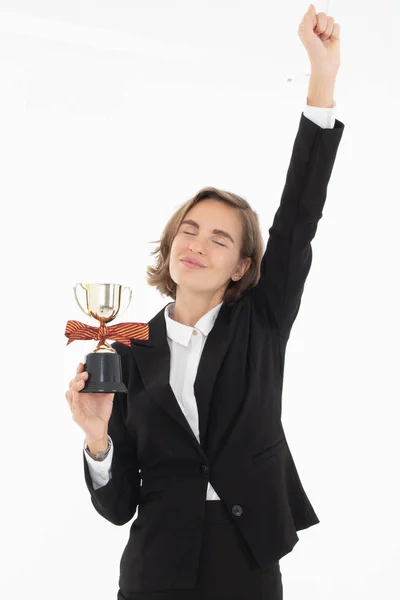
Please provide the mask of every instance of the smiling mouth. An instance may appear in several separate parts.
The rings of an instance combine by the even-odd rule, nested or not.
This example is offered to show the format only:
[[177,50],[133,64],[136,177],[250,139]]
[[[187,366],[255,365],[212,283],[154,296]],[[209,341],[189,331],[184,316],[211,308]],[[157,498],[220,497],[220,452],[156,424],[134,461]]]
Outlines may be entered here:
[[205,268],[201,265],[197,264],[187,260],[181,260],[181,261],[184,265],[189,267],[190,268]]

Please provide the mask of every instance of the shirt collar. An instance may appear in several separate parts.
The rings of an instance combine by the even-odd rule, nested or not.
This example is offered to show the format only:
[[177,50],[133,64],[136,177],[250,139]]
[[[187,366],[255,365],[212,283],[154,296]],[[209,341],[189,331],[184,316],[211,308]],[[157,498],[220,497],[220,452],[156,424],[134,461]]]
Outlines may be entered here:
[[[189,344],[194,328],[178,322],[172,319],[171,316],[174,310],[175,302],[171,302],[165,308],[165,316],[167,336],[172,340],[186,346]],[[198,330],[205,336],[207,336],[213,327],[223,302],[222,302],[213,308],[200,318],[194,327]]]

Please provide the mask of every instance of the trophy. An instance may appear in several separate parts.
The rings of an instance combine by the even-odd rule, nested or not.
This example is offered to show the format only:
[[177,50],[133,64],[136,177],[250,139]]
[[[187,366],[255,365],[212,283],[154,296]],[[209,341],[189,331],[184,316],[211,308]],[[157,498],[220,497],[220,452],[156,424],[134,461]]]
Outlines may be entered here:
[[[100,323],[99,327],[90,326],[75,320],[69,320],[66,325],[65,334],[68,339],[67,345],[75,340],[87,340],[91,339],[98,340],[98,344],[93,351],[87,354],[83,369],[88,372],[88,377],[83,388],[79,393],[105,393],[120,392],[127,393],[128,391],[122,380],[121,357],[105,340],[113,339],[129,346],[131,338],[147,340],[149,336],[149,326],[145,323],[122,323],[118,325],[109,326],[105,324],[114,320],[118,314],[124,313],[130,304],[132,297],[132,290],[128,287],[123,287],[119,284],[99,283],[83,284],[78,282],[74,287],[75,298],[82,311],[87,315],[95,319]],[[126,307],[121,311],[121,298],[126,289],[129,293],[129,298]],[[85,292],[85,308],[79,300],[77,290],[79,285]]]

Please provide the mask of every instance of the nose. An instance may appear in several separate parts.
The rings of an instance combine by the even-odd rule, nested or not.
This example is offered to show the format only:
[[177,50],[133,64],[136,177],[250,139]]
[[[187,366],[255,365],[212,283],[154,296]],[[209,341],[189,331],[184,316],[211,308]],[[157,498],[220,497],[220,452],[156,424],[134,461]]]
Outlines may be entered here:
[[196,236],[196,239],[192,239],[190,242],[189,247],[194,253],[199,253],[203,254],[204,252],[205,244],[206,243],[201,240],[199,236]]

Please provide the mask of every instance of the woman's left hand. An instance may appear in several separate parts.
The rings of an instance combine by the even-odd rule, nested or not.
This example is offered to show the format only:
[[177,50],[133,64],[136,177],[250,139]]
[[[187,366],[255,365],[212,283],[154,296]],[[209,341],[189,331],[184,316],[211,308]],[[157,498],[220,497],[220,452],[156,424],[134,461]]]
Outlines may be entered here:
[[321,72],[331,72],[339,69],[340,65],[340,25],[334,23],[333,17],[329,16],[322,12],[317,15],[314,5],[311,4],[299,26],[298,34],[308,54],[311,63],[311,67]]

